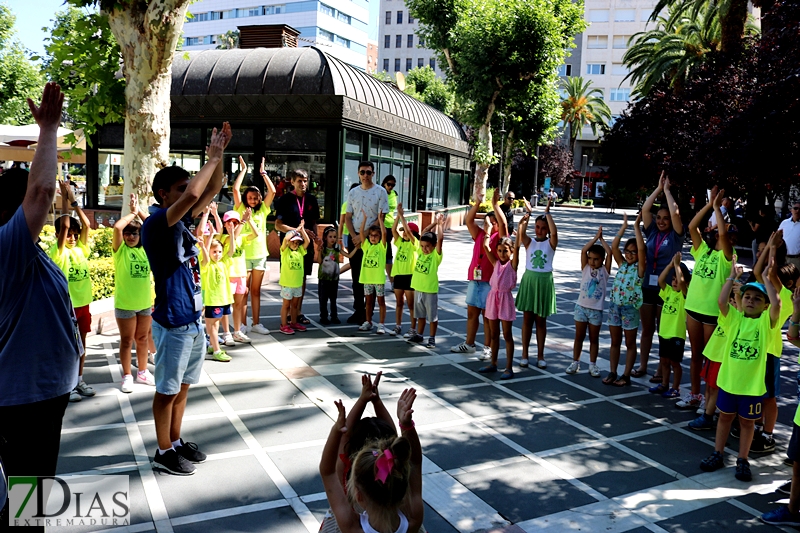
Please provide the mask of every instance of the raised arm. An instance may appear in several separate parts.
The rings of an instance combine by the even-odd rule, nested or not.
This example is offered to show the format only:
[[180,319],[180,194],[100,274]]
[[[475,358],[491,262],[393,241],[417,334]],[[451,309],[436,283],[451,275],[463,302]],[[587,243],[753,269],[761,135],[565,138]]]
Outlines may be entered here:
[[[211,175],[197,201],[190,212],[195,216],[201,212],[204,207],[216,197],[221,189],[223,184],[226,180],[223,171],[222,153],[231,139],[230,126],[224,123],[221,134],[223,141],[218,162],[211,170]],[[225,125],[227,125],[227,137],[225,131]],[[210,158],[211,147],[209,147],[209,156]],[[213,132],[212,134],[212,143],[213,141]]]
[[681,253],[676,253],[674,257],[672,262],[673,264],[674,274],[676,278],[678,289],[685,297],[687,293],[688,288],[685,282],[683,275],[682,269],[680,268],[681,264]]
[[402,203],[398,203],[397,214],[398,212],[398,218],[403,225],[404,233],[412,243],[416,243],[416,238],[411,231],[406,220],[404,216],[404,209],[403,211]]
[[195,230],[195,235],[198,239],[203,240],[205,230],[208,224],[208,219],[211,208],[208,205],[204,210],[199,223]]
[[437,227],[437,244],[436,249],[439,255],[443,254],[442,253],[442,249],[444,236],[443,231],[444,217],[441,213],[437,215],[436,223]]
[[[736,279],[736,265],[738,257],[735,254],[732,259],[730,274],[722,288],[718,300],[718,305],[722,316],[727,316],[730,307],[729,298],[734,283]],[[737,303],[740,296],[737,291]]]
[[733,247],[729,238],[728,235],[727,225],[723,217],[721,210],[721,204],[725,197],[724,190],[720,190],[713,202],[713,206],[718,224],[717,230],[720,247],[726,258],[726,259],[730,260],[733,254]]
[[[768,275],[764,279],[763,283],[767,293],[770,305],[769,307],[770,327],[774,328],[779,325],[778,322],[780,319],[782,302],[776,289],[771,280],[772,275]],[[775,263],[774,258],[770,258],[769,269],[770,271],[775,269]]]
[[410,459],[411,469],[409,480],[408,503],[408,517],[410,526],[416,528],[422,524],[424,509],[422,494],[422,458],[421,446],[412,417],[413,412],[413,404],[416,397],[416,390],[412,388],[403,391],[397,405],[397,414],[402,436],[409,440],[411,451]]
[[700,226],[709,210],[712,209],[714,201],[717,197],[719,192],[717,186],[714,186],[711,190],[711,194],[710,199],[703,208],[698,211],[689,224],[689,230],[692,241],[692,248],[696,251],[701,245],[703,240],[702,233],[700,229]]
[[58,84],[51,82],[45,85],[39,107],[30,99],[26,100],[34,119],[39,127],[39,134],[37,148],[34,154],[28,178],[27,189],[22,204],[22,209],[32,240],[37,241],[47,218],[53,201],[56,185],[55,177],[57,173],[57,130],[60,123],[64,96]]
[[640,225],[642,218],[641,211],[637,216],[634,227],[637,245],[638,269],[638,273],[639,277],[643,277],[646,269],[646,246]]
[[[393,240],[400,240],[401,236],[397,230],[399,222],[399,216],[395,216],[392,226],[392,236]],[[399,202],[398,205],[398,209],[399,209],[401,205]]]
[[[385,229],[385,225],[381,224],[381,242],[385,247],[387,244],[387,232]],[[379,219],[382,217],[380,216],[385,214],[379,212]]]
[[582,247],[581,252],[581,271],[587,266],[588,262],[588,258],[587,254],[589,249],[599,240],[602,235],[602,226],[600,226],[595,236],[591,239]]
[[665,196],[672,223],[673,230],[682,236],[683,233],[683,223],[680,215],[678,203],[674,199],[670,190],[670,182],[668,177],[665,179],[663,189]]
[[240,172],[238,173],[232,186],[233,190],[234,208],[238,209],[242,202],[241,193],[241,186],[246,175],[248,170],[248,166],[241,155],[239,157],[240,168]]
[[665,179],[665,172],[662,171],[657,187],[647,198],[642,207],[641,211],[643,218],[645,229],[651,225],[652,221],[652,208],[656,200],[663,190]]
[[[658,284],[660,289],[664,289],[667,285],[666,281],[669,276],[671,271],[668,264],[668,267],[664,268],[658,278]],[[672,262],[674,265],[674,256]],[[676,253],[676,256],[680,254]]]
[[552,200],[548,198],[548,202],[545,209],[545,216],[548,224],[550,235],[550,244],[552,249],[555,250],[558,244],[558,234],[556,225],[550,211]]
[[233,221],[229,220],[226,226],[225,226],[228,232],[228,236],[227,240],[228,244],[228,254],[231,259],[234,255],[236,247],[236,240],[239,232],[241,228],[241,224],[236,225],[239,227],[234,228]]
[[615,261],[616,261],[618,267],[622,265],[624,261],[623,254],[620,248],[620,243],[623,236],[627,228],[627,215],[625,212],[623,215],[623,223],[620,229],[615,236],[612,242],[611,247],[611,252]]
[[252,217],[252,209],[249,207],[247,207],[244,212],[242,216],[242,222],[237,229],[237,237],[240,232],[244,224],[246,223],[250,226],[250,231],[247,236],[248,241],[254,240],[260,237],[260,231],[254,223]]
[[341,438],[346,431],[346,422],[344,406],[341,401],[334,401],[338,412],[338,417],[331,429],[322,453],[319,469],[321,478],[329,504],[339,527],[343,533],[348,533],[355,530],[359,525],[358,521],[359,517],[354,511],[345,493],[341,481],[336,474],[336,467]]
[[765,251],[766,253],[762,253],[754,265],[752,271],[757,281],[764,283],[762,275],[764,268],[768,263],[769,258],[774,256],[774,252],[777,247],[775,246],[776,236],[776,232],[773,232],[770,236],[767,243]]
[[499,204],[500,202],[500,192],[499,187],[496,187],[493,194],[492,203],[493,209],[498,226],[498,233],[500,238],[504,237],[508,235],[508,223],[504,213],[501,209]]
[[606,255],[604,265],[608,273],[610,273],[612,264],[612,251],[607,243],[604,239],[602,235],[598,239],[601,245],[605,249]]
[[310,242],[309,236],[305,230],[305,220],[301,220],[297,230],[298,231],[300,232],[303,238],[303,245],[306,250],[309,246]]
[[520,221],[517,230],[517,237],[515,241],[515,245],[518,249],[521,245],[527,248],[531,241],[531,238],[527,235],[527,230],[532,212],[528,212]]
[[482,246],[487,257],[490,262],[493,266],[496,264],[497,260],[491,248],[491,237],[488,232],[484,234]]
[[123,231],[137,216],[139,209],[138,199],[135,194],[131,194],[129,206],[130,208],[130,213],[120,218],[114,225],[112,239],[112,248],[113,252],[117,252],[123,241]]
[[69,200],[68,189],[71,187],[67,181],[60,181],[59,185],[61,192],[62,205],[61,208],[62,215],[60,219],[60,228],[57,237],[57,243],[58,251],[62,252],[65,246],[70,227],[69,204]]
[[465,222],[473,240],[476,239],[480,229],[475,222],[475,218],[478,212],[480,205],[485,197],[481,194],[475,196],[475,202],[470,208],[467,213]]
[[263,200],[263,204],[267,206],[271,206],[276,194],[276,189],[272,181],[265,170],[265,159],[263,156],[262,158],[259,172],[263,179],[265,183],[265,197]]
[[213,218],[213,225],[215,230],[218,234],[222,234],[222,229],[223,231],[224,226],[219,215],[218,206],[216,202],[212,201],[209,204],[211,214]]

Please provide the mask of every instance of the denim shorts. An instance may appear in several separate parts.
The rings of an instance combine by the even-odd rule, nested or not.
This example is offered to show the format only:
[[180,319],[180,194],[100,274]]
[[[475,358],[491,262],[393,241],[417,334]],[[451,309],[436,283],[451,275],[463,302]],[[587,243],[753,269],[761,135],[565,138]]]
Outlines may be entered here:
[[385,284],[364,284],[364,295],[371,295],[376,294],[377,297],[385,297]]
[[468,282],[466,296],[466,302],[468,306],[476,307],[481,309],[485,309],[487,300],[491,287],[489,281],[476,281],[472,280]]
[[301,298],[303,294],[303,290],[302,287],[287,287],[281,286],[280,295],[285,300],[291,300],[294,298]]
[[246,259],[246,267],[247,271],[256,270],[265,271],[266,269],[267,257],[261,257],[263,258]]
[[614,303],[610,301],[608,311],[608,326],[622,327],[623,330],[637,330],[640,324],[640,317],[639,310],[631,305],[625,305],[621,306]]
[[730,394],[720,388],[718,394],[717,403],[717,407],[722,413],[731,414],[737,414],[742,418],[749,420],[758,420],[762,414],[764,395],[760,396],[750,396]]
[[114,313],[116,319],[128,319],[133,318],[139,316],[151,316],[152,312],[152,308],[148,307],[148,308],[140,310],[124,310],[115,308]]
[[601,326],[602,324],[603,311],[587,308],[577,304],[576,303],[574,313],[574,320],[577,322],[587,322],[594,326]]
[[175,395],[179,393],[182,384],[195,384],[199,382],[204,359],[205,345],[205,335],[199,319],[186,325],[174,328],[166,328],[153,320],[152,327],[153,335],[156,348],[154,377],[156,382],[156,391],[164,395]]

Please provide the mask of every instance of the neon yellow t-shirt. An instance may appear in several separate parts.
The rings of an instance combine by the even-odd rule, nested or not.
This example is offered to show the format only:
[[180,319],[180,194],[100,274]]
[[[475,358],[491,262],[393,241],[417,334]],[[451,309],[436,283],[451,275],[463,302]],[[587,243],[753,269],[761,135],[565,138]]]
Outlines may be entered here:
[[368,239],[361,243],[361,248],[363,255],[359,281],[362,284],[381,285],[385,283],[386,275],[385,271],[386,261],[386,244],[379,242],[376,244],[371,244]]
[[123,243],[113,255],[115,270],[115,277],[114,304],[117,309],[133,311],[138,311],[151,308],[153,304],[151,274],[149,262],[142,246],[132,248]]
[[416,259],[411,284],[412,289],[425,293],[438,293],[438,268],[442,261],[443,256],[435,249],[429,254],[425,254],[422,250],[421,246],[418,244],[415,249],[416,253]]
[[727,345],[727,335],[724,328],[718,323],[703,351],[703,355],[711,361],[719,363],[721,362],[724,356]]
[[721,250],[714,250],[709,254],[709,246],[703,241],[697,249],[692,249],[690,253],[694,257],[696,262],[686,296],[686,309],[693,312],[713,316],[719,316],[719,309],[717,301],[726,279],[730,275],[731,261],[727,259]]
[[728,334],[728,341],[718,376],[718,386],[727,393],[732,394],[750,396],[759,396],[766,393],[765,378],[766,371],[767,347],[771,337],[779,327],[770,328],[770,320],[769,313],[766,309],[759,318],[747,318],[738,310],[731,306],[728,311],[727,316],[719,315],[719,321]]
[[385,228],[391,230],[394,223],[394,214],[397,210],[398,198],[397,192],[393,191],[387,195],[387,200],[389,208],[389,212],[385,214],[384,222]]
[[48,254],[53,261],[64,273],[68,282],[69,292],[73,307],[77,308],[89,305],[93,300],[92,284],[89,270],[88,259],[91,253],[90,248],[79,240],[74,247],[70,248],[65,245],[60,254],[56,243],[51,247]]
[[302,287],[304,276],[304,257],[307,252],[306,248],[301,244],[295,251],[287,246],[285,249],[281,250],[281,266],[279,283],[281,287],[297,288]]
[[[267,218],[271,211],[269,207],[262,202],[261,208],[257,211],[252,212],[251,220],[259,232],[259,236],[249,241],[246,237],[252,233],[249,223],[243,223],[243,227],[240,236],[244,238],[243,245],[246,259],[250,260],[263,258],[268,256],[267,243],[267,232],[266,230]],[[243,201],[236,210],[240,215],[244,215],[245,209],[248,207]]]
[[394,241],[397,247],[397,251],[395,255],[391,274],[392,276],[405,275],[411,275],[413,274],[416,257],[416,244],[410,240],[405,240],[399,238]]
[[[347,201],[346,201],[341,205],[340,215],[344,215],[346,214],[347,206]],[[342,235],[345,236],[349,235],[349,230],[346,224],[343,224],[343,230]]]
[[659,291],[659,295],[663,300],[663,304],[660,318],[659,335],[665,339],[676,338],[685,339],[686,333],[686,324],[685,299],[682,292],[674,290],[671,286],[668,285]]
[[[242,235],[244,228],[236,240],[236,247],[232,256],[228,274],[229,274],[230,278],[239,278],[246,277],[247,273],[247,266],[245,254],[245,250],[243,244],[244,239]],[[218,237],[223,244],[223,254],[229,257],[230,236],[227,233]]]
[[232,304],[234,300],[229,279],[229,270],[232,259],[228,256],[224,256],[221,260],[216,262],[209,260],[204,266],[201,262],[201,276],[203,299],[203,306],[222,306]]
[[792,291],[783,286],[779,294],[781,302],[781,309],[778,321],[778,326],[774,334],[771,338],[767,348],[767,353],[779,358],[781,357],[783,348],[783,335],[781,329],[792,314],[793,310]]

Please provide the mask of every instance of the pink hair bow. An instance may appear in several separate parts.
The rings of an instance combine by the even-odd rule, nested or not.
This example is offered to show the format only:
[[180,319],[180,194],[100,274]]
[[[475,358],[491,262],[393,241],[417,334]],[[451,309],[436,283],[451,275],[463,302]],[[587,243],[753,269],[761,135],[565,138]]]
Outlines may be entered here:
[[390,450],[387,449],[382,452],[375,450],[373,451],[373,455],[377,457],[376,464],[376,469],[375,480],[384,483],[391,473],[394,463],[394,458]]

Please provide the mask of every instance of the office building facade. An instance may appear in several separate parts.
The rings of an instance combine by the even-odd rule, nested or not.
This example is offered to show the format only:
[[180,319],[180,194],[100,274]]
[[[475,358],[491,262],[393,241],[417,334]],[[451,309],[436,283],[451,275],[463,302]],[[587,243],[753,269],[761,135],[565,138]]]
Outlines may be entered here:
[[415,33],[418,28],[418,21],[411,16],[408,9],[403,0],[381,0],[378,20],[379,28],[378,51],[378,63],[377,70],[390,73],[399,72],[405,73],[416,67],[431,66],[439,77],[445,77],[433,50],[427,49]]

